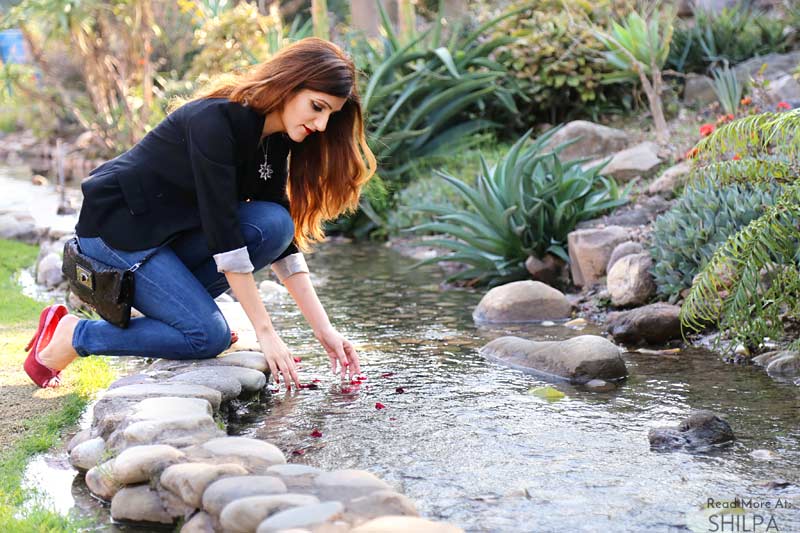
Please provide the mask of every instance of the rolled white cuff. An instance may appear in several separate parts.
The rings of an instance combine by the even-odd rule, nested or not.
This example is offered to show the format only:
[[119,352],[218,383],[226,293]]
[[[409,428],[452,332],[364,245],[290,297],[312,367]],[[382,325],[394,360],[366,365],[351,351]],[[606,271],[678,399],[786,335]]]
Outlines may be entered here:
[[248,253],[247,246],[238,249],[212,255],[216,263],[218,272],[226,272],[249,273],[255,270]]
[[298,252],[298,253],[291,254],[271,264],[271,267],[282,283],[283,281],[292,275],[301,272],[309,273],[309,269],[302,253]]

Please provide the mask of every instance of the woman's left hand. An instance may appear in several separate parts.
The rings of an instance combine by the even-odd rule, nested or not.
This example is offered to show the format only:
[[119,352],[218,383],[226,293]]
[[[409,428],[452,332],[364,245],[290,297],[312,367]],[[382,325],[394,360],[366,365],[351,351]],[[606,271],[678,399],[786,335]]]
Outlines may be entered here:
[[333,327],[329,327],[315,333],[316,337],[322,345],[328,355],[331,362],[332,372],[337,373],[337,362],[341,371],[343,379],[347,370],[350,379],[361,372],[359,364],[358,355],[351,343],[345,338]]

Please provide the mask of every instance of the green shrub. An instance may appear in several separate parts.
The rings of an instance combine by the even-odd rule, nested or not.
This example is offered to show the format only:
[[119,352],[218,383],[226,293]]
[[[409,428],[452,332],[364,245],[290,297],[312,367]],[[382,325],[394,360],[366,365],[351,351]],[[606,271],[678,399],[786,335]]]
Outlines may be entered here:
[[774,203],[777,192],[777,187],[738,185],[720,187],[717,180],[707,179],[695,186],[687,188],[675,206],[656,220],[653,225],[651,249],[654,265],[652,271],[659,293],[673,302],[678,299],[682,290],[691,287],[693,279],[706,265],[721,244],[760,215],[766,206]]
[[581,160],[562,162],[557,155],[563,145],[550,152],[544,146],[557,130],[551,130],[528,145],[530,131],[526,132],[494,166],[490,167],[485,159],[481,158],[482,171],[477,177],[475,187],[444,173],[438,173],[467,204],[467,208],[455,208],[438,205],[423,205],[418,209],[436,215],[436,221],[413,227],[409,231],[431,231],[450,238],[430,240],[426,244],[440,246],[453,252],[448,255],[419,262],[417,266],[434,262],[453,261],[468,264],[470,268],[450,276],[447,281],[459,280],[494,285],[528,277],[523,263],[531,255],[542,258],[549,253],[568,261],[566,246],[567,235],[580,221],[592,218],[607,210],[625,203],[629,188],[621,191],[613,180],[599,175],[604,163],[583,170]]
[[672,45],[667,63],[668,67],[681,72],[707,73],[712,67],[726,63],[735,64],[758,55],[764,55],[774,52],[785,52],[789,48],[790,40],[784,33],[786,21],[772,17],[765,13],[748,7],[743,3],[736,6],[724,9],[719,13],[697,10],[693,21],[685,20],[676,24]]
[[497,26],[494,36],[510,35],[514,41],[499,48],[495,58],[508,69],[516,82],[516,102],[521,111],[515,118],[528,121],[531,113],[550,121],[556,121],[594,105],[621,106],[629,91],[623,84],[607,84],[608,78],[617,70],[601,57],[605,47],[591,30],[580,23],[583,15],[593,22],[603,26],[628,3],[617,0],[598,0],[594,2],[576,2],[568,4],[573,12],[566,11],[561,1],[547,0],[537,2],[518,0],[510,4],[509,11],[523,9],[518,14],[506,19]]

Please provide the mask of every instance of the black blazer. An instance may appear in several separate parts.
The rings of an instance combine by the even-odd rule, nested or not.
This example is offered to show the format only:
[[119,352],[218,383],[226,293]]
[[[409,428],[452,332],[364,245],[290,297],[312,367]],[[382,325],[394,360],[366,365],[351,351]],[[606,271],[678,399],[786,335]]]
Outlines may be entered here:
[[[130,150],[92,170],[89,179],[82,184],[84,199],[75,233],[82,237],[100,237],[112,247],[128,251],[151,248],[182,232],[201,228],[206,237],[212,255],[245,247],[238,220],[238,202],[249,199],[277,202],[289,209],[286,187],[288,172],[288,158],[293,142],[284,133],[269,136],[268,157],[274,175],[268,180],[259,179],[258,168],[264,161],[264,144],[260,143],[265,117],[250,107],[221,98],[190,101],[170,114]],[[297,252],[294,241],[278,258]]]

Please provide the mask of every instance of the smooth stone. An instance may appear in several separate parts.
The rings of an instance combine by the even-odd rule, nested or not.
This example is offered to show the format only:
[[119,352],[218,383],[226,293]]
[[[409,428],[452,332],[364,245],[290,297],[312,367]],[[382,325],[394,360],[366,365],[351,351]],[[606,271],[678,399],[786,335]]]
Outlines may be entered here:
[[223,354],[215,358],[194,361],[176,360],[170,360],[162,359],[153,363],[148,368],[148,372],[155,371],[177,371],[181,369],[194,368],[198,369],[211,367],[216,368],[220,366],[231,366],[248,368],[262,372],[266,372],[269,369],[263,353],[252,351],[237,351]]
[[242,392],[256,392],[262,390],[266,385],[267,378],[263,372],[249,368],[236,366],[230,366],[218,365],[212,368],[191,368],[177,371],[178,375],[172,379],[177,380],[179,376],[187,374],[192,374],[196,372],[213,373],[231,378],[236,380],[240,383]]
[[231,533],[251,533],[256,530],[263,521],[272,514],[289,508],[317,504],[320,500],[310,494],[288,494],[261,496],[253,496],[235,500],[224,507],[220,515],[220,523],[223,531]]
[[542,260],[537,257],[532,255],[527,258],[525,262],[525,266],[530,275],[531,279],[542,282],[549,285],[557,284],[566,263],[561,259],[556,257],[551,254],[547,253]]
[[141,485],[132,487],[124,487],[115,494],[111,502],[111,515],[114,520],[121,520],[139,522],[153,522],[171,524],[174,520],[164,507],[158,493],[147,485]]
[[628,346],[635,346],[641,344],[656,345],[662,345],[671,340],[682,338],[680,318],[680,307],[675,305],[660,302],[627,311],[609,313],[606,318],[606,329],[613,337],[615,341]]
[[226,505],[238,499],[253,496],[279,494],[287,493],[287,488],[285,484],[280,478],[273,476],[238,476],[224,478],[211,483],[203,493],[202,504],[203,509],[212,514],[218,516]]
[[307,491],[312,489],[314,485],[314,478],[324,471],[318,468],[300,464],[292,464],[291,463],[274,465],[267,468],[266,473],[280,476],[289,490],[297,492]]
[[265,464],[269,467],[273,465],[286,463],[286,458],[277,446],[261,440],[244,437],[223,437],[216,439],[212,439],[202,444],[200,448],[212,454],[225,457],[229,457],[233,456]]
[[[637,176],[647,177],[660,163],[658,144],[650,141],[645,141],[634,146],[620,151],[614,154],[611,159],[601,171],[603,175],[612,177],[617,180],[623,182],[627,182]],[[595,166],[603,161],[598,159],[582,165],[584,169]]]
[[612,304],[618,307],[624,307],[642,305],[648,302],[656,292],[656,284],[650,271],[653,263],[650,253],[644,253],[627,255],[618,260],[607,274],[607,287],[611,297]]
[[601,280],[606,273],[606,267],[613,252],[617,245],[629,240],[630,232],[621,226],[612,225],[601,229],[597,228],[577,229],[568,234],[568,250],[570,261],[571,276],[575,285],[580,287],[593,285]]
[[766,366],[767,373],[773,376],[790,377],[795,377],[800,375],[800,353],[786,350],[788,351],[780,351]]
[[329,501],[316,504],[308,505],[285,510],[277,513],[264,520],[257,528],[256,533],[272,533],[291,528],[311,528],[317,525],[339,518],[344,510],[343,503],[336,501]]
[[480,353],[490,359],[524,371],[530,371],[550,377],[568,380],[575,383],[586,383],[594,379],[602,379],[608,381],[617,381],[627,376],[627,370],[618,347],[604,338],[593,335],[582,335],[562,341],[533,341],[511,336],[500,337],[491,341],[480,349]]
[[588,323],[585,318],[577,318],[566,322],[566,323],[562,324],[566,327],[573,329],[581,329],[585,327]]
[[222,401],[226,402],[236,398],[241,394],[242,388],[238,379],[224,374],[216,372],[216,369],[203,369],[201,370],[195,370],[179,374],[167,380],[168,383],[173,382],[185,382],[204,386],[216,390],[220,392]]
[[644,252],[644,249],[640,243],[632,241],[627,241],[617,245],[612,252],[606,267],[606,272],[610,272],[614,264],[620,259],[625,256]]
[[67,453],[71,453],[72,450],[78,445],[92,438],[91,430],[87,428],[82,430],[78,432],[71,438],[66,447]]
[[156,381],[154,378],[145,374],[135,374],[133,375],[125,376],[114,381],[107,389],[110,390],[130,385],[138,384],[155,383]]
[[203,493],[211,483],[224,476],[242,476],[248,473],[243,467],[237,464],[221,464],[217,465],[202,463],[182,463],[167,467],[161,475],[160,480],[162,486],[181,498],[185,503],[195,508],[200,508]]
[[709,410],[699,410],[692,413],[675,428],[664,427],[651,429],[648,434],[651,449],[663,451],[672,451],[685,449],[693,451],[717,446],[730,445],[736,439],[729,423]]
[[629,135],[625,131],[582,120],[570,121],[552,136],[546,145],[549,150],[565,142],[572,140],[576,141],[562,149],[559,154],[560,160],[565,161],[589,157],[604,157],[625,148],[629,142]]
[[323,499],[345,501],[364,496],[379,490],[393,490],[390,485],[373,474],[364,470],[344,469],[321,473],[314,479],[314,485]]
[[781,457],[777,453],[771,450],[765,449],[755,449],[748,454],[756,460],[767,461],[773,461],[778,459]]
[[667,197],[673,197],[675,192],[685,181],[692,168],[690,162],[684,161],[666,170],[655,180],[648,186],[648,194],[661,194]]
[[50,288],[56,287],[65,279],[62,270],[62,261],[61,256],[57,253],[49,253],[43,257],[37,266],[36,273],[36,280],[38,284]]
[[616,389],[616,384],[603,380],[598,379],[594,379],[587,382],[585,386],[590,389],[597,392],[606,392],[611,391]]
[[376,518],[380,516],[418,516],[418,512],[415,505],[411,499],[404,495],[390,490],[381,490],[362,497],[353,499],[347,503],[347,511],[367,519]]
[[490,289],[483,297],[473,313],[473,319],[479,323],[509,323],[532,322],[553,319],[561,319],[570,317],[571,306],[562,292],[538,281],[527,280],[513,282]]
[[462,529],[454,525],[445,523],[440,523],[416,517],[398,516],[391,516],[389,517],[382,517],[371,520],[351,530],[351,533],[407,533],[411,532],[418,533],[463,533]]
[[101,400],[121,398],[137,400],[142,400],[150,398],[177,397],[194,398],[207,400],[215,411],[219,408],[221,401],[221,394],[217,391],[204,386],[179,383],[148,383],[146,384],[135,384],[117,388],[106,392]]
[[114,465],[114,476],[119,483],[128,484],[147,482],[156,474],[168,466],[184,459],[186,454],[171,446],[161,444],[133,446],[124,450],[116,457]]
[[114,460],[112,459],[90,469],[85,476],[85,482],[92,494],[106,501],[110,501],[120,488],[120,484],[114,479]]
[[215,533],[215,530],[213,520],[208,513],[201,511],[196,514],[182,526],[180,533]]
[[70,464],[79,470],[86,471],[98,465],[105,455],[106,450],[105,441],[100,436],[81,443],[73,448],[69,455],[69,460]]

